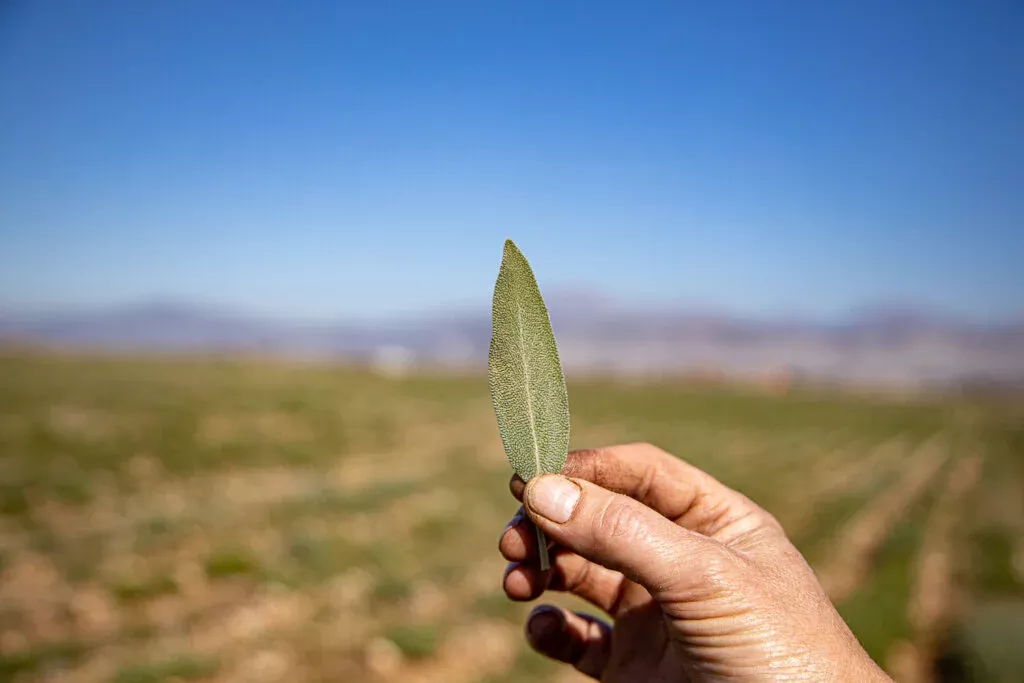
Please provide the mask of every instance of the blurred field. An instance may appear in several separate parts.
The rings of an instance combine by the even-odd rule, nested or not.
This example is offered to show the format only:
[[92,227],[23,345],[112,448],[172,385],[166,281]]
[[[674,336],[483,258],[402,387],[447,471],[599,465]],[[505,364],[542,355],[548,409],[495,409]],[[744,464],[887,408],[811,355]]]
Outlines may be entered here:
[[[527,652],[520,629],[528,607],[510,604],[499,590],[504,564],[496,550],[497,535],[517,507],[505,489],[508,475],[483,376],[385,376],[343,367],[216,359],[138,359],[11,354],[0,357],[0,680],[123,683],[170,681],[569,681],[577,678]],[[785,396],[674,384],[640,385],[590,381],[570,384],[575,448],[644,439],[688,459],[764,504],[785,524],[872,655],[903,681],[930,681],[936,658],[948,680],[1021,681],[1024,600],[1024,408],[1011,402],[891,400],[795,393]]]

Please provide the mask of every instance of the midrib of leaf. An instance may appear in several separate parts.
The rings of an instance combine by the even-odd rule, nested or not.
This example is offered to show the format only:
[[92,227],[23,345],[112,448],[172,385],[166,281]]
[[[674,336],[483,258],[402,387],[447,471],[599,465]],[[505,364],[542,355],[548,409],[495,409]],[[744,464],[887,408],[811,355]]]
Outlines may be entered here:
[[520,302],[516,299],[517,321],[517,326],[520,342],[520,353],[524,371],[524,383],[529,419],[530,427],[535,458],[535,475],[541,473],[542,467],[539,451],[539,444],[536,431],[534,414],[532,407],[532,397],[530,389],[530,375],[526,351],[525,340],[523,332],[522,317],[522,308]]

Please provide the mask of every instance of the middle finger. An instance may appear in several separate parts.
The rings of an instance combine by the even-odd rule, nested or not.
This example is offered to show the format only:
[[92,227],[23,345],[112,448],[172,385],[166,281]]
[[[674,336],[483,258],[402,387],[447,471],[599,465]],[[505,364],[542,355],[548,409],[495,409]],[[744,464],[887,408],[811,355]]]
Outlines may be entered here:
[[568,550],[556,547],[552,555],[552,571],[543,574],[535,564],[513,562],[507,567],[502,586],[510,599],[524,601],[536,599],[546,590],[572,593],[613,616],[625,606],[623,602],[624,589],[631,584],[620,573],[595,564]]

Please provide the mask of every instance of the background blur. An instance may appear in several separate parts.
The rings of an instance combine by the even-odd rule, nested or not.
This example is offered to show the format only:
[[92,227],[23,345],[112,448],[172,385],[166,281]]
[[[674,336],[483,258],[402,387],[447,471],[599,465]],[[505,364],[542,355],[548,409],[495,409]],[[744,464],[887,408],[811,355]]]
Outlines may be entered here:
[[870,653],[901,681],[1024,681],[1024,398],[1024,6],[1018,2],[796,3],[168,2],[7,2],[0,4],[0,680],[134,683],[156,681],[579,681],[528,652],[520,634],[527,608],[504,599],[495,537],[516,508],[484,381],[491,293],[505,237],[515,239],[538,273],[569,375],[575,447],[650,440],[741,489],[781,518]]

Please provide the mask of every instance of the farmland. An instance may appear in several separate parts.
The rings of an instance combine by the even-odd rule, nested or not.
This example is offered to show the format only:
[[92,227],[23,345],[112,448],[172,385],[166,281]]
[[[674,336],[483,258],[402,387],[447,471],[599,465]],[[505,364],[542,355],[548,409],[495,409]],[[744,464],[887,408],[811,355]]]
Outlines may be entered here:
[[[444,683],[581,680],[527,651],[520,632],[528,606],[509,603],[499,588],[504,563],[496,551],[498,533],[518,506],[506,491],[508,474],[483,376],[418,373],[392,378],[356,368],[249,359],[80,356],[11,352],[0,357],[0,681],[135,683],[163,681],[379,681]],[[1024,663],[1011,633],[1024,630],[1024,406],[1012,399],[897,399],[795,391],[784,395],[673,382],[643,384],[583,379],[569,384],[574,448],[647,440],[700,466],[768,508],[786,527],[871,655],[901,681],[934,681],[937,666],[949,680],[1021,681]]]

